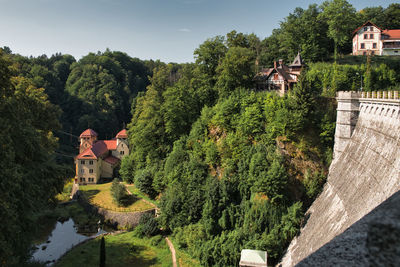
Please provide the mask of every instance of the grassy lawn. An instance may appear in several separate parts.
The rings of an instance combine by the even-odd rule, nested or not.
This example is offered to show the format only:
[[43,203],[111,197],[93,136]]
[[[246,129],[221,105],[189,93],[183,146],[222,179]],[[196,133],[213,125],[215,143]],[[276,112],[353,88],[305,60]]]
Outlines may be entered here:
[[154,208],[153,206],[145,201],[133,192],[132,193],[132,200],[130,205],[122,207],[118,207],[113,201],[111,194],[110,195],[111,181],[110,183],[90,185],[82,185],[78,188],[83,192],[90,202],[90,203],[99,207],[114,211],[123,212],[131,212],[142,211]]
[[[159,243],[157,244],[150,239],[141,239],[134,236],[132,231],[120,234],[105,236],[106,258],[106,267],[112,267],[135,266],[139,267],[150,266],[172,266],[172,260],[170,252],[164,239],[160,239]],[[53,266],[57,267],[73,267],[80,266],[95,267],[99,266],[100,237],[78,246],[66,254],[58,263]]]
[[124,183],[124,184],[129,191],[133,194],[152,203],[156,206],[158,205],[157,201],[153,199],[152,199],[147,195],[142,192],[137,188],[136,188],[134,184],[132,184]]

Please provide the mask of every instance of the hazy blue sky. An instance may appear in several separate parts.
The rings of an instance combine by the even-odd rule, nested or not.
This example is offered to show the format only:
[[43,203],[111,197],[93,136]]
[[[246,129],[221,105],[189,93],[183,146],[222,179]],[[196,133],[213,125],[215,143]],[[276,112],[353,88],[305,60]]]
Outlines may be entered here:
[[[108,48],[125,52],[131,56],[143,59],[159,59],[166,62],[186,62],[193,61],[193,52],[205,39],[219,35],[224,35],[232,30],[245,33],[254,33],[262,39],[270,35],[273,29],[278,27],[280,22],[297,7],[307,8],[309,4],[314,3],[321,4],[324,0],[179,0],[0,0],[0,47],[8,46],[17,54],[37,56],[43,54],[49,55],[59,52],[72,55],[78,59],[90,52],[103,51]],[[391,3],[399,1],[369,0],[349,0],[357,10],[367,7],[380,5],[386,7]]]

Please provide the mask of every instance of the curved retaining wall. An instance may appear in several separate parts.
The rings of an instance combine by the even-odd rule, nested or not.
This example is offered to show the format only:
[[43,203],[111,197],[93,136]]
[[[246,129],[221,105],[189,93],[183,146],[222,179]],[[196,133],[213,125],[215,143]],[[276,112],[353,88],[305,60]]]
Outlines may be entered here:
[[118,212],[112,211],[95,206],[90,204],[84,195],[78,190],[74,196],[78,201],[85,209],[86,211],[96,213],[100,215],[103,219],[107,223],[119,228],[130,229],[136,227],[139,223],[141,217],[145,214],[151,214],[155,216],[157,210],[152,209],[140,212]]
[[[359,106],[359,112],[354,130],[350,128],[351,122],[341,124],[351,129],[351,138],[347,139],[334,139],[347,143],[335,143],[335,146],[344,147],[343,151],[339,151],[331,165],[328,178],[322,193],[314,202],[306,214],[306,224],[301,230],[300,235],[292,241],[281,263],[282,266],[294,266],[340,234],[400,189],[400,101],[397,94],[392,94],[393,98],[374,98],[370,95],[358,96]],[[338,107],[345,93],[338,93]],[[354,120],[354,116],[348,116],[349,119]],[[339,117],[340,110],[338,108],[338,121]],[[321,266],[325,265],[321,262]]]

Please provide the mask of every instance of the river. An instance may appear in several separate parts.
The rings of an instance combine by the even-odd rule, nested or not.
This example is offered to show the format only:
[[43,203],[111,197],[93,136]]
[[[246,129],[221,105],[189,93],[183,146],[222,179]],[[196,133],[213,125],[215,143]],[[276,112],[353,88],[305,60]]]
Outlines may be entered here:
[[84,235],[77,233],[77,229],[75,226],[74,222],[71,218],[64,222],[57,222],[55,228],[49,236],[46,242],[45,242],[36,246],[39,248],[33,253],[32,258],[34,260],[44,262],[51,265],[69,250],[73,247],[82,242],[88,239],[93,238],[97,236],[106,232],[100,229],[97,233],[93,233],[92,235]]

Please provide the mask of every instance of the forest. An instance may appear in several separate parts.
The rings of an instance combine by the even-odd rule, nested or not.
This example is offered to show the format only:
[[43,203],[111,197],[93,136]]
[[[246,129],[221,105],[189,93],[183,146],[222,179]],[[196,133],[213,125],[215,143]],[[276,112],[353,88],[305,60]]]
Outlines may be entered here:
[[[390,4],[387,8],[367,7],[358,11],[345,0],[329,0],[320,5],[314,4],[305,9],[297,8],[285,18],[269,37],[261,39],[255,35],[234,31],[207,39],[195,49],[193,63],[166,63],[155,60],[141,60],[118,51],[91,52],[77,61],[73,56],[59,53],[51,56],[27,57],[15,54],[7,47],[0,48],[0,139],[2,144],[0,166],[0,216],[3,222],[0,226],[0,262],[7,266],[19,266],[29,258],[31,239],[35,229],[35,213],[54,204],[56,194],[61,191],[66,179],[74,176],[73,159],[77,152],[77,135],[87,128],[97,129],[100,139],[112,138],[123,126],[128,129],[131,154],[123,159],[119,178],[135,185],[144,193],[157,200],[162,214],[157,220],[159,226],[174,237],[179,247],[187,251],[204,266],[236,266],[243,248],[267,250],[270,263],[277,263],[304,220],[304,213],[322,189],[332,157],[336,110],[334,96],[338,90],[384,90],[400,88],[400,61],[398,57],[350,56],[352,31],[369,20],[382,28],[400,29],[400,4]],[[273,60],[291,61],[299,51],[307,65],[294,89],[282,98],[273,92],[254,90],[254,76],[263,67],[273,66]]]

